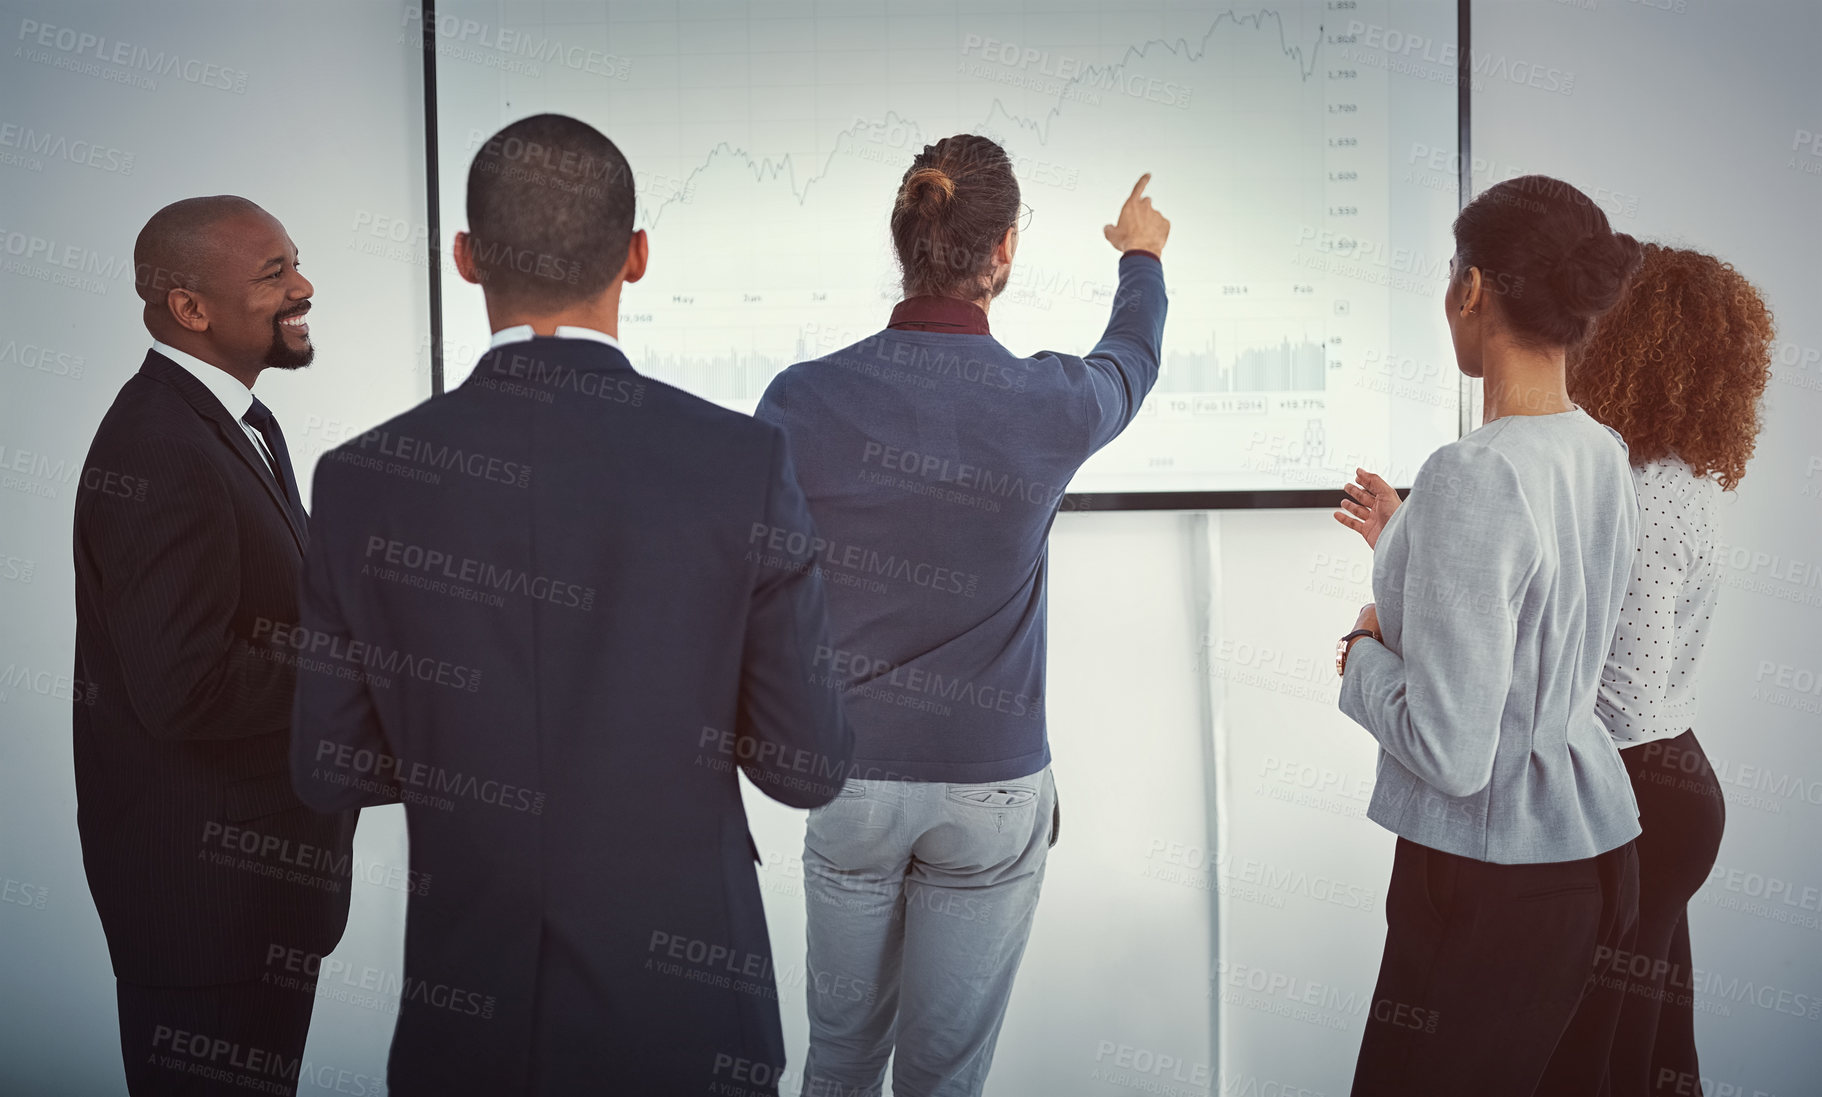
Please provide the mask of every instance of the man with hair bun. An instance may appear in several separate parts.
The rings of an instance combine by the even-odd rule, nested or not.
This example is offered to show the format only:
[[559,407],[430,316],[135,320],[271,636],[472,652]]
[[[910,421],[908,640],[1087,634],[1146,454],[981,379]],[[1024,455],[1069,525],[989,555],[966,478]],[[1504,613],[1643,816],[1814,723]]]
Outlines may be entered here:
[[1045,722],[1047,536],[1066,485],[1083,462],[1127,427],[1156,380],[1166,302],[1160,257],[1170,224],[1152,208],[1142,176],[1103,235],[1122,254],[1111,316],[1101,340],[1087,354],[1014,354],[991,336],[987,313],[1007,282],[1027,216],[1006,151],[986,137],[959,134],[926,147],[906,170],[889,217],[905,293],[884,330],[822,359],[796,364],[775,377],[755,414],[785,428],[816,526],[836,549],[825,553],[833,650],[818,670],[842,692],[856,733],[856,759],[839,798],[811,812],[805,843],[810,1039],[803,1094],[877,1094],[890,1057],[895,1093],[980,1094],[1034,916],[1048,852],[1060,825]]

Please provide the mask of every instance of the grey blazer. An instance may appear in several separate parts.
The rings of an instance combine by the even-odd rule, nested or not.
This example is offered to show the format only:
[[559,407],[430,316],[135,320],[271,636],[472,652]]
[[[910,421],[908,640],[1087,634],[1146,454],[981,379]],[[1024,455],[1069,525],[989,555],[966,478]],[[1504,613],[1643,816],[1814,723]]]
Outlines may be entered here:
[[1600,676],[1629,580],[1640,521],[1626,446],[1616,433],[1578,409],[1559,414],[1503,417],[1436,451],[1420,469],[1409,498],[1390,518],[1375,548],[1373,586],[1384,643],[1359,640],[1348,658],[1338,705],[1377,738],[1381,750],[1369,817],[1414,843],[1496,864],[1585,859],[1621,845],[1640,833],[1630,781],[1614,744],[1594,712]]

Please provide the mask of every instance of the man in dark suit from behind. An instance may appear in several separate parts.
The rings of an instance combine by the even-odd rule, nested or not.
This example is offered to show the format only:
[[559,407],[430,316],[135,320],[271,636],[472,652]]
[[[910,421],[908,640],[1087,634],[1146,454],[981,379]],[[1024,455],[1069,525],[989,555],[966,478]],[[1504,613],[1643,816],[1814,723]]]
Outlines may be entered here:
[[454,263],[484,291],[493,341],[463,384],[339,447],[318,464],[300,627],[282,642],[324,664],[300,673],[292,761],[299,794],[322,809],[404,802],[413,875],[435,881],[408,898],[404,983],[386,1079],[392,1094],[774,1094],[784,1057],[773,965],[737,770],[778,801],[810,808],[838,795],[853,748],[837,695],[813,673],[827,639],[818,543],[779,430],[635,373],[617,340],[621,287],[644,274],[649,244],[634,222],[632,175],[617,147],[594,128],[562,115],[539,115],[508,125],[476,154],[467,180],[468,231],[455,236]]
[[265,642],[275,622],[294,621],[308,525],[281,430],[251,389],[264,369],[301,369],[314,355],[304,319],[314,289],[298,270],[297,250],[278,220],[244,197],[216,196],[178,201],[153,215],[135,243],[136,280],[153,346],[103,418],[88,454],[75,511],[76,678],[85,685],[74,708],[74,761],[83,861],[116,973],[122,1053],[131,1094],[245,1093],[250,1075],[263,1092],[290,1093],[297,1080],[314,996],[272,984],[268,959],[274,949],[333,950],[347,922],[354,812],[325,815],[309,810],[293,794],[287,760],[295,670],[284,653]]

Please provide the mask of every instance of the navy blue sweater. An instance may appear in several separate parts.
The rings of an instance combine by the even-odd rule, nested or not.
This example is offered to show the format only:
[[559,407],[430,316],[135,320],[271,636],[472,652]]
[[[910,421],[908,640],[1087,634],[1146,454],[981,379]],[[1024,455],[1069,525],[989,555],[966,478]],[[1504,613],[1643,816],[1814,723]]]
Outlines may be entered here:
[[[1112,315],[1100,341],[1085,357],[1049,351],[1020,358],[989,335],[980,309],[955,302],[917,310],[918,298],[899,306],[893,327],[823,358],[796,364],[775,377],[755,415],[783,427],[816,528],[814,547],[827,589],[830,641],[814,660],[817,680],[842,692],[855,736],[853,778],[987,783],[1029,775],[1049,763],[1045,710],[1047,537],[1066,485],[1085,460],[1124,429],[1157,379],[1166,301],[1161,263],[1147,252],[1122,255]],[[750,549],[800,553],[790,530],[754,529]]]

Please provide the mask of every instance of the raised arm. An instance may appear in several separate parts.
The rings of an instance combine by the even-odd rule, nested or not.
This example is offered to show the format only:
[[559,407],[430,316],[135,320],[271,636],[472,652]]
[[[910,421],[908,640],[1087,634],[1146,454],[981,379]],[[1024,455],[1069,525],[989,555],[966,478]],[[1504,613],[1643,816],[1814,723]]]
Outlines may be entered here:
[[1519,598],[1540,563],[1541,543],[1514,469],[1505,456],[1483,445],[1451,444],[1426,460],[1400,516],[1406,552],[1402,591],[1382,593],[1381,620],[1386,620],[1396,599],[1401,613],[1397,652],[1369,638],[1358,641],[1349,655],[1339,699],[1340,708],[1374,735],[1384,749],[1417,776],[1442,793],[1459,797],[1475,794],[1490,782],[1513,671]]
[[1083,358],[1087,369],[1083,378],[1088,430],[1087,451],[1090,455],[1119,435],[1135,416],[1145,396],[1156,383],[1160,367],[1162,331],[1167,305],[1160,257],[1171,228],[1168,220],[1155,210],[1143,192],[1151,177],[1143,174],[1123,204],[1117,223],[1104,226],[1104,235],[1120,253],[1118,282],[1108,324],[1096,346]]

